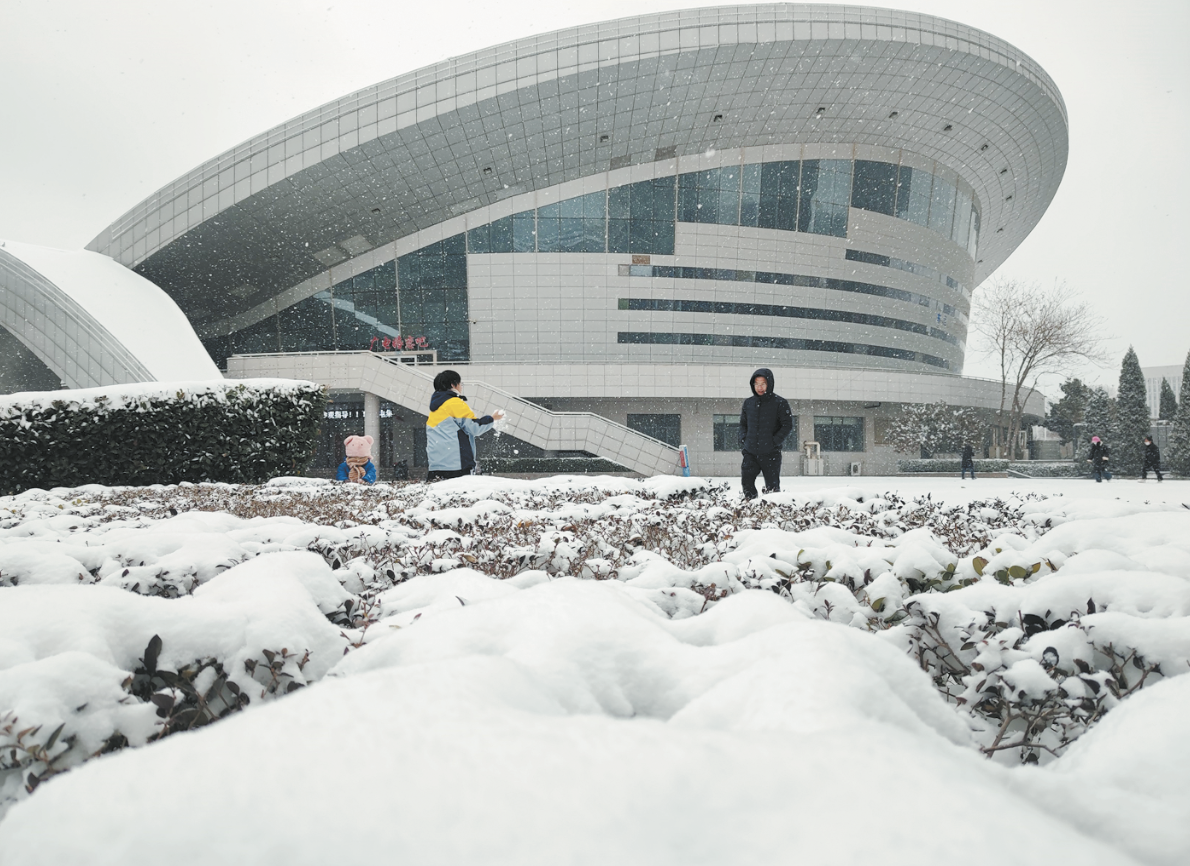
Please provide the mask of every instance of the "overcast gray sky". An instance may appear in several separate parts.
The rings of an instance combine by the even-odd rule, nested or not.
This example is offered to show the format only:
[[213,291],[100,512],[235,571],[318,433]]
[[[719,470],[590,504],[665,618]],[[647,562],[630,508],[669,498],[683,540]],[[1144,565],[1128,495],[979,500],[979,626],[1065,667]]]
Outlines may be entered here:
[[[141,199],[193,167],[286,119],[365,86],[443,59],[531,34],[641,13],[724,3],[645,0],[515,0],[508,2],[337,0],[219,0],[185,3],[144,0],[2,0],[0,27],[7,37],[0,58],[0,238],[77,250]],[[1048,71],[1064,95],[1070,116],[1071,156],[1062,186],[1040,225],[996,274],[1040,282],[1067,281],[1105,318],[1111,365],[1082,371],[1089,379],[1114,384],[1124,350],[1133,344],[1144,367],[1181,363],[1190,347],[1190,292],[1184,260],[1190,238],[1190,68],[1190,1],[1140,0],[1131,4],[1086,0],[904,0],[870,4],[935,14],[986,30],[1026,51]],[[969,353],[966,374],[996,377],[989,361]]]

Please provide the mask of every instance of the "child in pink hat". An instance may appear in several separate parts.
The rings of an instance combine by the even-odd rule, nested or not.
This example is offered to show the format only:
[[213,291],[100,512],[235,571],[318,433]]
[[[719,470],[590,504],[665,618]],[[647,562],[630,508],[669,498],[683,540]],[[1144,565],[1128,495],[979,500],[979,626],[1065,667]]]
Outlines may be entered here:
[[353,435],[344,440],[346,459],[339,465],[337,473],[337,480],[358,483],[373,484],[376,480],[376,468],[370,457],[370,450],[374,440],[372,436],[357,436]]

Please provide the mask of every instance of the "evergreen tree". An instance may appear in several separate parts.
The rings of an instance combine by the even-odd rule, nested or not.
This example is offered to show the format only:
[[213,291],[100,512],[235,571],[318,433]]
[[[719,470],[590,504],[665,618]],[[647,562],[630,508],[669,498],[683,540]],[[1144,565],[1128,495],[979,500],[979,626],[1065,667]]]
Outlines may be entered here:
[[1059,435],[1063,444],[1077,439],[1075,426],[1083,423],[1090,389],[1078,379],[1070,379],[1060,385],[1063,395],[1061,399],[1052,404],[1044,422],[1044,426]]
[[1190,353],[1188,353],[1184,368],[1177,409],[1171,426],[1168,453],[1165,457],[1169,468],[1180,475],[1190,475]]
[[1144,437],[1150,433],[1151,423],[1144,376],[1134,349],[1130,347],[1124,357],[1121,368],[1116,405],[1117,421],[1116,440],[1112,447],[1111,464],[1117,472],[1127,475],[1139,475],[1143,464],[1144,448]]
[[1178,403],[1172,388],[1167,379],[1162,378],[1159,402],[1159,412],[1158,416],[1159,420],[1168,421],[1172,421],[1177,411]]
[[1104,388],[1099,387],[1090,392],[1085,412],[1085,425],[1082,448],[1084,457],[1092,437],[1097,436],[1111,445],[1112,441],[1112,399]]

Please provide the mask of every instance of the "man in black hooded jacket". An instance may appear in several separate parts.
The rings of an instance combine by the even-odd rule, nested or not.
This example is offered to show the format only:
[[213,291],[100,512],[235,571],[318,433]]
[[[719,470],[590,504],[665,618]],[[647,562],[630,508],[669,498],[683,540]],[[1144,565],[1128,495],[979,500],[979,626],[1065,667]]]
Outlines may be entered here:
[[787,401],[774,392],[774,374],[766,367],[753,372],[750,383],[753,395],[743,402],[739,424],[739,442],[742,453],[741,480],[745,499],[755,499],[758,495],[755,483],[758,474],[763,473],[765,484],[764,492],[777,492],[780,488],[780,473],[783,443],[793,428],[792,412]]

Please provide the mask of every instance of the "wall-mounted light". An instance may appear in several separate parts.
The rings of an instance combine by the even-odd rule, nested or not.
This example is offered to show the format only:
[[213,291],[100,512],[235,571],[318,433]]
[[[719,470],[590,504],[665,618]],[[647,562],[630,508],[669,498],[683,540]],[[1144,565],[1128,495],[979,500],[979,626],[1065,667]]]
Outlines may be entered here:
[[980,152],[984,152],[989,149],[989,144],[985,143],[979,148]]
[[599,143],[606,143],[610,140],[610,136],[607,134],[601,134],[599,138]]
[[1006,202],[1011,201],[1012,201],[1013,197],[1013,195],[1009,194],[1011,195],[1006,196],[1005,200]]
[[894,119],[898,117],[899,113],[899,112],[894,110],[888,115],[888,119]]
[[486,175],[491,175],[492,173],[492,169],[489,165],[489,167],[484,167],[483,170],[483,174]]
[[948,123],[943,127],[943,131],[945,132],[949,132],[953,130],[953,125]]
[[712,122],[721,122],[723,119],[723,114],[715,114],[712,119]]

